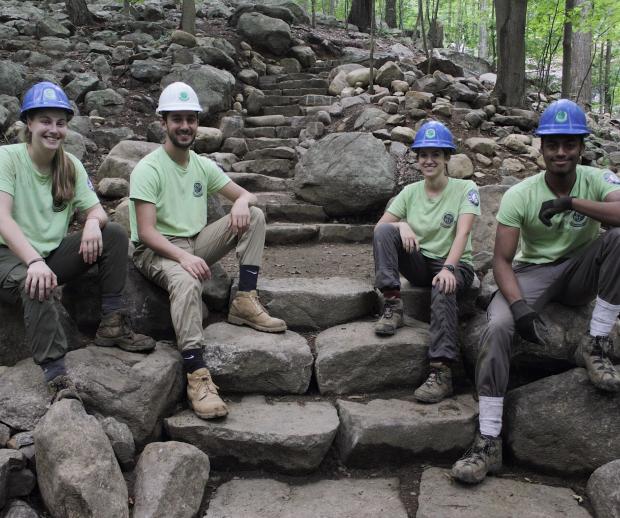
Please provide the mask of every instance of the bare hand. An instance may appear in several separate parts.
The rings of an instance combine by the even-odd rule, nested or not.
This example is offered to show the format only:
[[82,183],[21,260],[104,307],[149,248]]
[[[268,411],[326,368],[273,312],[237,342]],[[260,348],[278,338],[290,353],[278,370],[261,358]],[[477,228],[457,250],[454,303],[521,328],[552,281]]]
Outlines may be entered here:
[[432,286],[437,286],[440,292],[447,294],[453,294],[456,290],[456,278],[454,274],[447,269],[444,268],[433,278],[432,282]]
[[84,225],[79,251],[78,253],[82,255],[85,263],[90,264],[95,263],[101,255],[103,250],[102,233],[97,219],[87,219]]
[[404,250],[408,253],[412,253],[414,250],[419,251],[420,247],[418,238],[411,228],[407,222],[400,222],[399,227],[400,235]]
[[192,254],[187,253],[179,262],[182,267],[193,277],[202,281],[211,279],[211,272],[206,262],[201,258]]
[[228,228],[230,228],[237,236],[241,236],[250,226],[250,211],[247,202],[238,199],[233,204],[230,212]]
[[50,297],[52,292],[58,285],[56,274],[50,269],[46,262],[42,261],[33,262],[28,268],[25,284],[25,290],[31,299],[37,298],[40,302]]

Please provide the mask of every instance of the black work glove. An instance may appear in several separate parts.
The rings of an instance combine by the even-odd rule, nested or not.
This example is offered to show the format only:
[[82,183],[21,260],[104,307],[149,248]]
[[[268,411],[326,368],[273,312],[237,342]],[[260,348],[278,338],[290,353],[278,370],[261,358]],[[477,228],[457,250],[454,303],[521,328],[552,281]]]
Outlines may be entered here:
[[544,322],[536,311],[526,304],[525,300],[521,299],[510,305],[510,307],[515,323],[516,328],[520,336],[527,341],[542,345],[547,345],[547,341],[548,330]]
[[551,218],[555,215],[562,212],[567,211],[572,209],[572,203],[573,197],[565,196],[542,202],[538,217],[544,225],[551,227],[552,225]]

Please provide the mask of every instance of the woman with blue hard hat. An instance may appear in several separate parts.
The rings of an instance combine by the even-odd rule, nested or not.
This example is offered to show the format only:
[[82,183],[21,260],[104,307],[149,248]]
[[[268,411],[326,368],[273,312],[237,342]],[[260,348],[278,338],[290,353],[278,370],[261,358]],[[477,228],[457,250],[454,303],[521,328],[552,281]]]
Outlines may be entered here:
[[[129,350],[142,351],[154,349],[152,338],[132,334],[121,314],[121,293],[125,284],[128,239],[124,229],[118,224],[110,223],[95,193],[82,163],[74,156],[63,150],[63,145],[74,110],[62,88],[51,82],[40,82],[31,87],[24,96],[21,111],[21,118],[25,125],[22,131],[22,143],[0,147],[0,301],[20,304],[23,308],[27,340],[30,344],[34,361],[41,366],[53,402],[63,398],[79,399],[75,386],[65,370],[64,357],[67,351],[67,341],[53,294],[54,288],[82,274],[94,264],[98,264],[102,296],[102,319],[95,340],[98,345],[117,345]],[[65,235],[75,210],[85,212],[85,222],[81,232]]]
[[382,292],[385,301],[383,314],[374,327],[377,335],[393,335],[403,323],[403,304],[400,294],[400,273],[413,285],[431,287],[431,309],[429,358],[430,362],[430,376],[413,394],[420,402],[436,403],[452,394],[452,377],[450,364],[457,358],[457,317],[458,311],[456,295],[471,285],[474,275],[470,234],[475,217],[480,214],[480,199],[477,187],[473,181],[452,178],[447,175],[447,164],[455,147],[450,130],[440,122],[432,121],[422,125],[416,134],[412,148],[417,156],[417,163],[425,179],[406,186],[393,200],[375,227],[373,246],[377,288]]

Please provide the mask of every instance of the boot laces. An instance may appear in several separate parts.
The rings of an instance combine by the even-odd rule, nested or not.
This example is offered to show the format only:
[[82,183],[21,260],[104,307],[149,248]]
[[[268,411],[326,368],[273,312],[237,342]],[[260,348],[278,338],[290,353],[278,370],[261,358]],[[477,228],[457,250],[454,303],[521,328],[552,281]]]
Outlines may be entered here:
[[478,464],[485,461],[485,459],[489,457],[491,453],[492,441],[483,438],[484,442],[481,446],[477,441],[462,457],[461,460],[466,464]]
[[596,336],[598,337],[594,337],[594,344],[591,351],[591,356],[594,357],[593,362],[597,369],[605,373],[615,375],[616,373],[615,369],[608,356],[613,344],[612,340],[608,337]]
[[439,385],[443,384],[443,382],[441,374],[441,370],[437,368],[431,367],[429,375],[425,383],[425,385],[429,386],[430,387],[434,385],[435,384]]
[[209,395],[209,393],[218,394],[218,387],[212,380],[210,373],[204,375],[199,378],[201,382],[199,390],[199,399],[203,399]]

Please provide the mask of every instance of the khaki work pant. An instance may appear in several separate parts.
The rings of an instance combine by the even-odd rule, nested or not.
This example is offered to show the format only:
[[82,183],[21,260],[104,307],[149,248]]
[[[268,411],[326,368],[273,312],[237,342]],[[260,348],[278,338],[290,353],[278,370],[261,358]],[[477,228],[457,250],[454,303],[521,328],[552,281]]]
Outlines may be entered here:
[[[614,228],[607,231],[578,255],[573,258],[548,264],[537,264],[517,263],[513,267],[525,301],[539,312],[547,303],[554,301],[567,305],[576,306],[587,304],[597,296],[613,305],[620,305],[620,228]],[[497,290],[487,310],[488,324],[481,336],[481,344],[476,367],[476,384],[479,396],[504,397],[508,385],[511,350],[515,327],[510,307],[503,295]]]
[[[133,256],[134,263],[141,273],[169,293],[171,317],[176,335],[179,350],[198,348],[203,346],[202,309],[202,281],[194,278],[176,261],[163,257],[143,245],[138,245]],[[265,219],[262,211],[255,207],[250,207],[251,216],[249,229],[239,237],[228,228],[229,216],[224,217],[205,227],[200,233],[193,237],[167,237],[171,243],[178,247],[204,259],[208,266],[214,264],[234,248],[240,265],[261,266],[265,239],[266,227]]]

